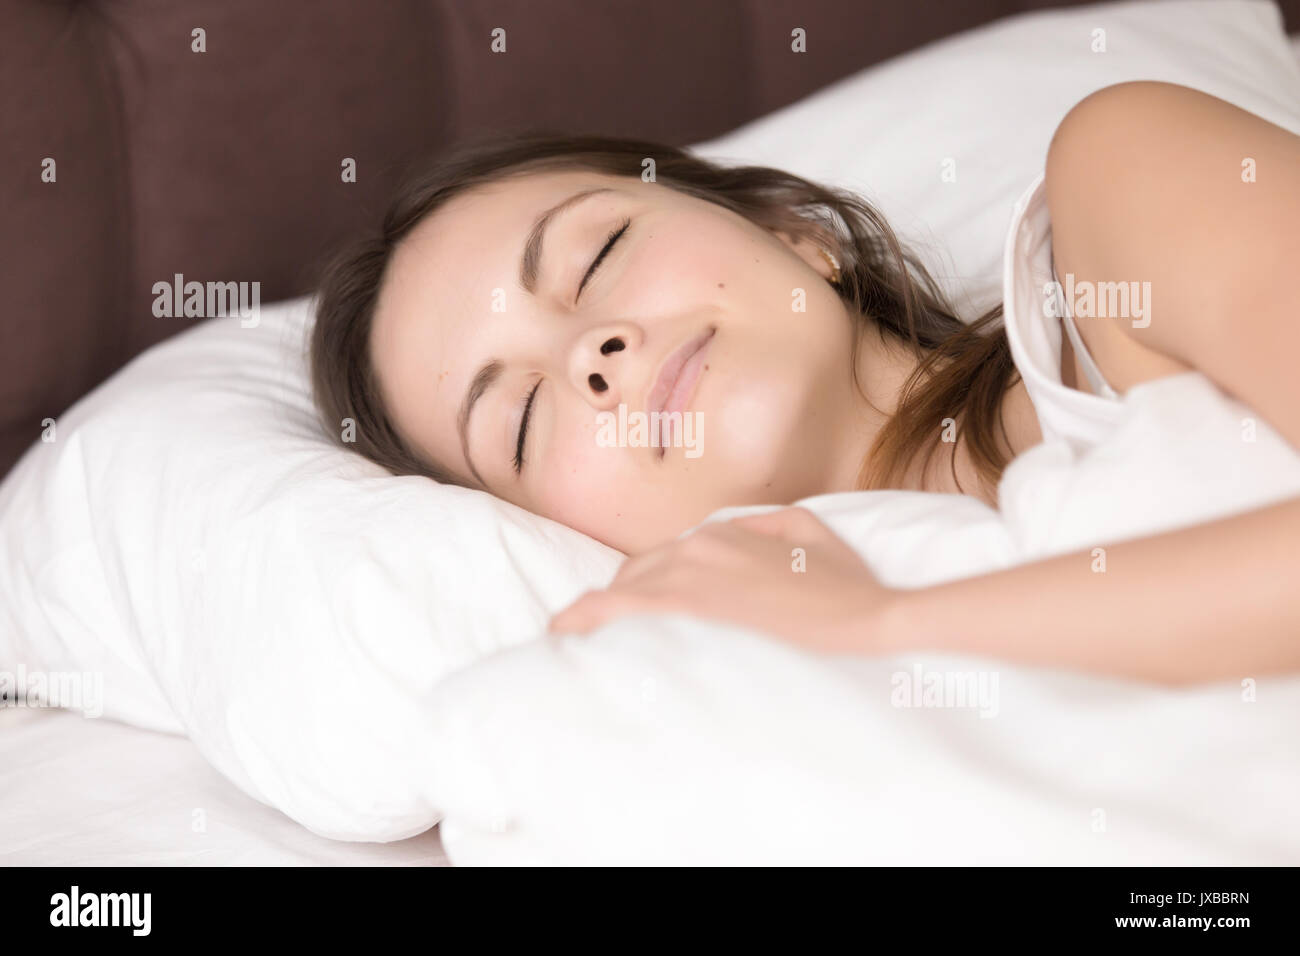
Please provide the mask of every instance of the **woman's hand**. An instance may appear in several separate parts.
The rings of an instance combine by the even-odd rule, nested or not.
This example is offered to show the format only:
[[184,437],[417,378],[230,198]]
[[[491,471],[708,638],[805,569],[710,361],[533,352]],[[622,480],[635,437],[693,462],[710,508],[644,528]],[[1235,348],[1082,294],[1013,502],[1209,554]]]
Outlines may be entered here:
[[703,525],[688,536],[626,560],[607,589],[588,592],[550,620],[550,633],[586,633],[619,616],[642,613],[680,613],[730,623],[779,636],[816,650],[834,652],[862,652],[891,649],[887,625],[897,592],[880,584],[859,557],[808,509],[796,507]]

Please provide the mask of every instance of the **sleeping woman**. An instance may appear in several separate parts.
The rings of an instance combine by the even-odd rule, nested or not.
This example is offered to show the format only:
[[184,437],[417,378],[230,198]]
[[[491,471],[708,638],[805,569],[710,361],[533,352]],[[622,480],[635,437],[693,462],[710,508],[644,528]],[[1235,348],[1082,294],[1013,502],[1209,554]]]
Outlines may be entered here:
[[[971,494],[996,508],[999,477],[1010,460],[1043,440],[1036,409],[1013,358],[999,308],[962,322],[925,269],[862,198],[768,167],[723,167],[670,147],[637,140],[519,135],[459,150],[403,189],[376,235],[351,249],[326,272],[312,344],[313,382],[322,418],[333,435],[344,418],[356,422],[354,450],[393,471],[479,489],[574,528],[629,555],[609,587],[586,594],[551,619],[552,632],[585,633],[622,614],[674,611],[742,625],[833,653],[963,652],[1169,684],[1300,670],[1300,499],[1109,547],[1107,575],[1091,575],[1086,551],[929,587],[889,589],[809,510],[793,507],[692,528],[723,506],[781,504],[829,492],[891,488]],[[1177,85],[1143,81],[1110,86],[1077,103],[1055,130],[1044,169],[1055,273],[1078,282],[1146,281],[1161,315],[1149,323],[1066,316],[1062,351],[1061,384],[1114,401],[1137,383],[1198,370],[1300,449],[1300,294],[1300,138],[1217,98]],[[791,574],[791,550],[805,549],[806,573]],[[1255,161],[1256,182],[1242,183],[1244,157]]]

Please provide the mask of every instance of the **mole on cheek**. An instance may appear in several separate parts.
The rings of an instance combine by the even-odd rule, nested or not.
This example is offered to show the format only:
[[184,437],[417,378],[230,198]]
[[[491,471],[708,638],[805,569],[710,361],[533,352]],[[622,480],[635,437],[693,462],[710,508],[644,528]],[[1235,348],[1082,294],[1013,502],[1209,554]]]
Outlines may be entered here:
[[718,288],[720,289],[725,288],[725,284],[721,282],[718,283]]

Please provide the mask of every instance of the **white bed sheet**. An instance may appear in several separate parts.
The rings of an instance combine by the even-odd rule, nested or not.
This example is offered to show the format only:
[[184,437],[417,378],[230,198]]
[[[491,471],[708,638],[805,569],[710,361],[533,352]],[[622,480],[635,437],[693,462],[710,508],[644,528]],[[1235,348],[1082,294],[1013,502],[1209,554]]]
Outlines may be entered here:
[[338,842],[317,836],[281,813],[250,798],[214,770],[188,739],[54,709],[0,707],[0,866],[297,865],[448,865],[436,828],[406,840],[388,844]]

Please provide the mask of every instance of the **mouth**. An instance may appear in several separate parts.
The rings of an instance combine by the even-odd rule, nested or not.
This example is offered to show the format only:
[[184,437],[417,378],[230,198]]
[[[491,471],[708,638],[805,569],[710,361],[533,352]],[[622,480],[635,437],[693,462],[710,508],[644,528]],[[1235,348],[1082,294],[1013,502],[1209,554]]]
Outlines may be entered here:
[[[646,401],[647,412],[652,414],[656,412],[667,414],[678,412],[684,413],[703,369],[709,344],[716,331],[716,326],[710,326],[705,332],[692,338],[668,356],[661,367]],[[662,444],[658,450],[659,457],[663,457],[666,446]]]

